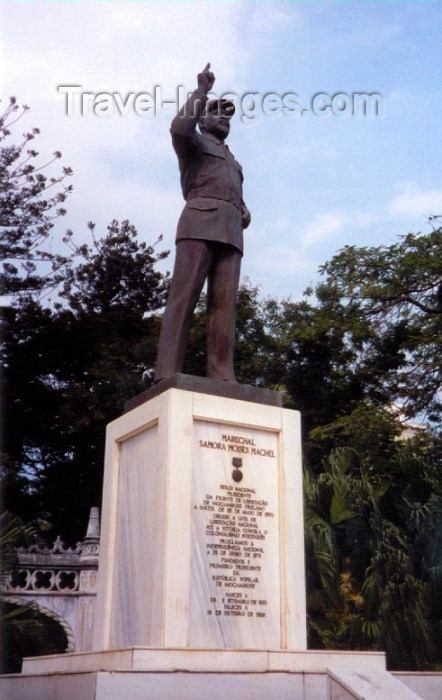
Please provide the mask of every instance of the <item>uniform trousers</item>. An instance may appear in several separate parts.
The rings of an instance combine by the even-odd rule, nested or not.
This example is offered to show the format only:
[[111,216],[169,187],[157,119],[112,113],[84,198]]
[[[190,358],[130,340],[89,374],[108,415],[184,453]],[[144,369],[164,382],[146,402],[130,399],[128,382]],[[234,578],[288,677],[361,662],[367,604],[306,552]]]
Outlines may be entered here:
[[155,374],[155,382],[182,371],[184,357],[193,313],[206,279],[208,284],[207,291],[207,377],[225,381],[235,381],[233,364],[235,329],[235,313],[242,255],[238,248],[224,243],[200,239],[178,239],[176,249],[176,257],[167,304],[162,321]]

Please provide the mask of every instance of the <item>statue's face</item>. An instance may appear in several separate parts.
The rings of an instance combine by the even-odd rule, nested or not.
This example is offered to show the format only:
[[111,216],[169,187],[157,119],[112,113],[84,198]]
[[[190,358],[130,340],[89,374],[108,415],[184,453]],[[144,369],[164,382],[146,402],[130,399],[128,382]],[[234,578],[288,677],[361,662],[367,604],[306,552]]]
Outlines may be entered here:
[[201,120],[201,126],[206,132],[211,133],[217,137],[217,138],[224,139],[228,136],[230,129],[230,117],[222,114],[219,115],[215,113],[213,114],[211,113],[204,116]]

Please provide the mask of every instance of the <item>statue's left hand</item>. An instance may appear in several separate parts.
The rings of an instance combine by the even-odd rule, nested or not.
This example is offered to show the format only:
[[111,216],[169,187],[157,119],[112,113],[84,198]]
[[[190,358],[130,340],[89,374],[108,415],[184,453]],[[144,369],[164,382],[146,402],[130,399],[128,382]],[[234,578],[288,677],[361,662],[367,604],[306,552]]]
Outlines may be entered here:
[[241,213],[242,217],[242,225],[243,229],[246,229],[249,225],[251,221],[251,216],[250,212],[247,207],[243,204]]

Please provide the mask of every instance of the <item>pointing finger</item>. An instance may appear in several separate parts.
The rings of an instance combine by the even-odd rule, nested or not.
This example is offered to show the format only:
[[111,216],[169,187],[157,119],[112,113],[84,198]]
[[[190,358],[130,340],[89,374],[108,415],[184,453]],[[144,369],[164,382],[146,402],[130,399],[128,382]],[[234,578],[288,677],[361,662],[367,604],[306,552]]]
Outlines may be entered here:
[[207,72],[209,70],[210,66],[210,62],[208,62],[203,71],[203,73]]

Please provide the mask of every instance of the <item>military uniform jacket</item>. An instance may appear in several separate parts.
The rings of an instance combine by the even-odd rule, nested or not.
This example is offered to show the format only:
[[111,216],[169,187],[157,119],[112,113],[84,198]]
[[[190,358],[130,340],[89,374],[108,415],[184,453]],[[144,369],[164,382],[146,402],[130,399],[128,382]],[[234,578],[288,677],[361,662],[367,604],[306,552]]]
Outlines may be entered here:
[[173,120],[171,131],[173,145],[178,157],[182,189],[186,204],[179,220],[176,239],[199,239],[222,242],[233,246],[243,253],[242,208],[244,204],[242,196],[242,186],[243,178],[242,169],[226,145],[212,134],[198,134],[191,119],[186,120],[189,126],[187,130],[183,130],[183,122],[179,122],[180,129],[174,128],[177,120],[183,118],[179,116]]

